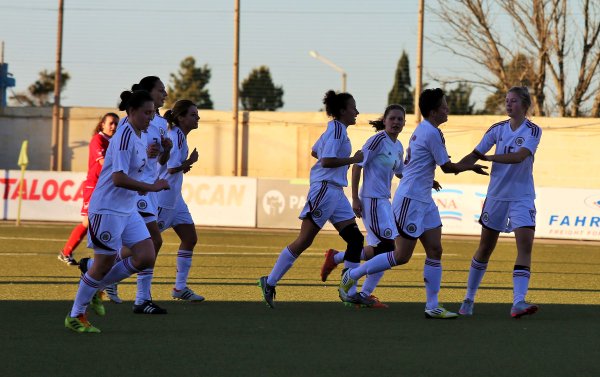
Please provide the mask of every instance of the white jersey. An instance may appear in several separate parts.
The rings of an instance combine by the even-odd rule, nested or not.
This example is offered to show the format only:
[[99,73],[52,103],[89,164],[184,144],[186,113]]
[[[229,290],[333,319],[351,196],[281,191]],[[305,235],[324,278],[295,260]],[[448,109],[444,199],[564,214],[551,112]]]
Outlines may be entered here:
[[[147,146],[149,147],[154,144],[158,144],[161,154],[164,150],[161,144],[161,139],[167,136],[167,122],[164,118],[157,114],[156,114],[150,123],[146,131]],[[142,181],[148,183],[154,183],[157,179],[159,174],[158,157],[148,158],[148,162],[144,169]],[[124,117],[119,123],[119,126],[128,121],[128,117]]]
[[380,131],[368,139],[362,149],[364,157],[362,162],[357,164],[363,168],[363,183],[361,189],[360,196],[368,198],[391,198],[391,182],[394,175],[403,173],[403,147],[400,141],[393,141],[385,131]]
[[351,144],[347,134],[347,127],[342,123],[336,120],[328,121],[326,131],[320,137],[314,145],[312,150],[317,153],[318,158],[317,161],[311,169],[310,174],[310,183],[313,184],[317,182],[325,181],[341,187],[348,186],[347,177],[348,165],[342,166],[335,168],[323,168],[320,161],[324,158],[349,158],[352,151]]
[[442,133],[439,128],[435,127],[427,120],[423,120],[417,127],[411,136],[404,163],[404,168],[403,177],[394,195],[398,195],[423,202],[427,202],[432,200],[431,191],[435,174],[436,165],[443,165],[450,161],[445,145],[445,141]]
[[496,144],[495,155],[506,154],[516,152],[523,147],[527,149],[532,153],[525,160],[516,164],[506,164],[493,162],[491,171],[487,197],[496,200],[512,201],[530,198],[535,198],[535,192],[533,178],[533,168],[534,156],[542,136],[542,129],[527,119],[514,131],[511,129],[509,120],[497,123],[490,127],[475,149],[484,155]]
[[176,168],[181,166],[183,162],[187,159],[189,151],[187,143],[186,137],[179,127],[174,127],[166,133],[173,143],[173,147],[170,153],[170,157],[166,165],[163,165],[160,170],[160,178],[167,180],[170,186],[170,190],[163,190],[158,193],[158,206],[165,208],[175,208],[178,197],[181,196],[181,191],[183,180],[183,171],[180,171],[173,174],[168,173],[168,169]]
[[138,138],[133,127],[130,123],[126,122],[120,126],[109,144],[100,176],[91,198],[89,208],[89,213],[102,214],[129,215],[137,210],[136,205],[137,192],[115,186],[112,180],[112,174],[121,171],[131,178],[140,181],[147,161],[146,146],[147,146],[146,135],[143,131]]

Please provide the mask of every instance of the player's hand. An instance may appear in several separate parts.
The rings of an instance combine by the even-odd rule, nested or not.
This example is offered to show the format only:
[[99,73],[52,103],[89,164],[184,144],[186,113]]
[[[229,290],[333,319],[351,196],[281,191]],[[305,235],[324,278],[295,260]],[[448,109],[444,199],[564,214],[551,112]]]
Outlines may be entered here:
[[438,181],[434,180],[433,179],[433,183],[432,187],[434,190],[439,192],[442,188],[442,186],[440,185]]
[[167,137],[167,138],[161,136],[161,145],[164,151],[169,151],[172,149],[173,145],[173,144],[171,139]]
[[183,170],[184,175],[185,174],[190,171],[192,166],[191,165],[189,166],[184,166],[182,172]]
[[154,190],[152,191],[156,192],[170,189],[170,186],[167,180],[163,179],[158,179],[153,185]]
[[475,164],[474,164],[472,169],[471,170],[478,174],[483,175],[488,175],[490,174],[483,169],[488,169],[488,167],[483,165]]
[[358,163],[362,162],[364,158],[364,154],[363,154],[362,150],[358,150],[354,155],[352,158],[353,162],[354,163]]
[[147,154],[148,158],[157,158],[160,152],[160,147],[158,143],[152,143],[154,144],[150,144],[147,148]]
[[354,200],[353,198],[352,207],[354,212],[357,218],[361,218],[362,216],[362,204],[360,199],[356,198]]
[[195,147],[194,150],[191,152],[189,157],[188,160],[190,166],[194,163],[198,161],[198,153]]

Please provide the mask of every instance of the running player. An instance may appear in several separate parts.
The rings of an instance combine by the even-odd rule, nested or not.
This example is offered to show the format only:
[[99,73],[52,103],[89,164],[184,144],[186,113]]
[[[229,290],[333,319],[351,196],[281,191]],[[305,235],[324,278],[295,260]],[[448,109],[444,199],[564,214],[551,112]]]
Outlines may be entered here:
[[[364,238],[357,226],[352,208],[343,191],[343,187],[347,186],[347,173],[349,165],[363,161],[363,153],[359,150],[351,157],[352,148],[347,133],[347,127],[356,124],[356,118],[359,113],[354,98],[348,93],[336,93],[330,89],[325,95],[323,101],[327,114],[334,119],[328,122],[326,130],[313,146],[311,156],[318,158],[310,173],[310,187],[306,203],[299,217],[302,221],[300,232],[296,239],[282,250],[270,274],[259,279],[258,283],[265,301],[270,308],[274,308],[274,301],[276,294],[276,285],[293,264],[303,251],[307,249],[326,222],[330,221],[347,244],[344,263],[348,267],[359,265]],[[375,301],[360,293],[349,297],[348,300],[358,304],[373,305]]]
[[[362,219],[367,231],[366,244],[360,259],[367,260],[378,254],[394,250],[394,240],[398,234],[394,223],[390,199],[391,195],[391,182],[394,175],[401,178],[403,167],[403,147],[397,137],[405,125],[405,110],[401,105],[393,104],[386,108],[381,119],[369,122],[378,132],[367,140],[362,149],[364,157],[363,162],[353,165],[352,172],[352,192],[353,200],[352,205],[355,216]],[[369,274],[362,286],[362,292],[375,301],[371,308],[387,308],[388,306],[382,303],[372,294],[383,275],[384,271],[373,274]],[[330,273],[343,259],[345,253],[330,249],[325,253],[325,260],[321,272],[321,280],[325,281]],[[361,177],[361,172],[364,178],[359,197],[359,185]],[[349,294],[353,295],[356,290],[356,285],[350,289]]]
[[89,224],[88,217],[88,208],[90,199],[97,182],[104,160],[109,141],[115,132],[119,121],[118,115],[114,113],[105,113],[95,128],[89,146],[88,171],[86,179],[83,185],[83,205],[81,209],[82,223],[77,225],[72,231],[68,240],[59,254],[57,259],[69,265],[77,265],[78,263],[73,256],[74,251],[87,233],[87,229]]
[[[530,278],[531,257],[536,224],[535,191],[533,179],[533,170],[534,156],[542,136],[542,129],[526,118],[527,112],[532,102],[527,87],[513,87],[508,92],[506,98],[506,111],[510,119],[492,125],[472,152],[463,158],[462,162],[473,163],[479,159],[492,162],[491,178],[479,222],[482,226],[480,244],[472,259],[468,280],[466,296],[459,311],[461,315],[472,316],[475,296],[497,242],[500,232],[514,232],[516,241],[517,255],[513,271],[513,305],[510,313],[513,318],[534,314],[538,310],[538,306],[525,302]],[[484,155],[495,145],[495,153],[491,155]]]
[[424,118],[412,134],[406,154],[403,176],[394,196],[392,205],[396,224],[399,235],[395,240],[395,250],[378,255],[357,268],[345,269],[340,284],[340,297],[344,296],[357,279],[367,274],[374,274],[408,262],[412,256],[417,240],[421,241],[427,256],[424,267],[424,277],[427,300],[425,310],[425,317],[442,319],[456,318],[457,314],[449,311],[439,305],[438,298],[441,282],[442,271],[441,218],[431,195],[436,165],[439,165],[444,173],[458,173],[471,170],[479,174],[487,175],[482,165],[451,162],[446,149],[444,138],[439,126],[447,121],[449,110],[443,91],[439,88],[423,90],[419,98],[419,107]]
[[[165,87],[160,78],[153,76],[148,76],[141,79],[139,83],[132,86],[132,91],[143,90],[148,92],[154,101],[155,114],[146,132],[148,161],[144,168],[144,175],[141,180],[147,183],[154,183],[158,178],[159,166],[164,165],[169,158],[173,142],[166,136],[167,128],[167,121],[157,112],[164,104],[167,95]],[[137,290],[132,312],[139,314],[167,314],[167,310],[160,307],[152,301],[150,288],[154,269],[147,269],[137,274]],[[144,220],[152,238],[157,253],[162,244],[162,238],[157,223],[157,206],[156,193],[146,193],[137,197],[137,209]],[[114,284],[106,287],[105,291],[112,302],[123,303],[118,294],[118,285]],[[130,250],[122,248],[117,255],[116,261],[132,255]],[[85,264],[80,267],[83,273],[91,262],[84,258]],[[127,116],[121,120],[122,124],[127,121]]]
[[[127,110],[128,120],[118,130],[109,146],[97,186],[90,199],[89,214],[88,247],[93,248],[95,261],[89,270],[82,276],[72,309],[64,321],[65,327],[77,332],[101,332],[90,324],[86,316],[86,308],[97,291],[105,286],[119,281],[131,275],[154,265],[155,257],[155,250],[148,231],[142,218],[136,210],[136,200],[137,192],[154,192],[169,189],[169,184],[163,179],[150,184],[142,182],[144,167],[147,163],[147,147],[145,132],[154,114],[154,107],[152,97],[146,91],[126,92],[121,93],[121,104],[118,108]],[[115,264],[115,256],[122,245],[129,248],[133,255]]]
[[165,118],[168,122],[168,137],[173,141],[173,147],[167,164],[160,167],[160,178],[168,181],[172,189],[158,193],[158,226],[161,232],[172,227],[181,241],[177,255],[177,265],[175,285],[171,293],[174,299],[200,302],[204,300],[203,296],[197,294],[187,286],[188,275],[191,268],[194,247],[197,242],[197,235],[194,223],[187,205],[183,199],[181,191],[183,180],[183,174],[188,172],[198,159],[198,153],[195,148],[190,154],[187,142],[187,135],[193,130],[197,129],[199,118],[197,106],[191,100],[180,100],[175,103],[173,109],[165,112]]

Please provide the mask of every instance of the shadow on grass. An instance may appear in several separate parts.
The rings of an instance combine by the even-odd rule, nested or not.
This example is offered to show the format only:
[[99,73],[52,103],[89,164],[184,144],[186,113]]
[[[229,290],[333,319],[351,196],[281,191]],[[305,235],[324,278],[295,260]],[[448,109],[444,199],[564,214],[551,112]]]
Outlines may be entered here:
[[131,311],[131,302],[121,305],[107,304],[107,315],[101,318],[90,313],[90,322],[102,329],[103,334],[77,334],[64,329],[63,321],[72,304],[66,301],[0,301],[0,344],[3,353],[2,376],[107,376],[111,375],[178,376],[389,376],[471,376],[560,375],[597,376],[600,372],[600,348],[596,337],[600,333],[599,306],[569,305],[543,305],[536,315],[518,320],[509,317],[510,304],[476,304],[474,317],[451,320],[425,320],[422,303],[391,303],[389,309],[348,309],[340,303],[282,302],[273,311],[260,302],[216,302],[192,303],[168,301],[158,303],[170,311],[166,316],[135,315]]

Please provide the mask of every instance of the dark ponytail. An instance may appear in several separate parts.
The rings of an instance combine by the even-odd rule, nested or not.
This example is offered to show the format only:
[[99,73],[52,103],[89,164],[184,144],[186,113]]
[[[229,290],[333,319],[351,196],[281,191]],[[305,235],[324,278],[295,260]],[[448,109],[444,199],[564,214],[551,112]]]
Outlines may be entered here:
[[323,101],[327,115],[328,115],[336,119],[341,115],[341,110],[346,108],[348,100],[353,99],[353,96],[350,94],[345,92],[341,93],[337,93],[332,90],[328,90],[325,94]]
[[133,92],[131,91],[123,91],[120,96],[121,101],[118,108],[122,111],[125,111],[129,114],[130,109],[136,109],[141,107],[147,102],[153,102],[152,98],[148,92],[143,90],[138,90]]
[[186,99],[180,100],[175,103],[172,109],[166,111],[163,116],[168,122],[168,129],[172,129],[175,126],[179,126],[178,121],[178,117],[184,115],[188,112],[189,108],[196,105],[194,102]]

